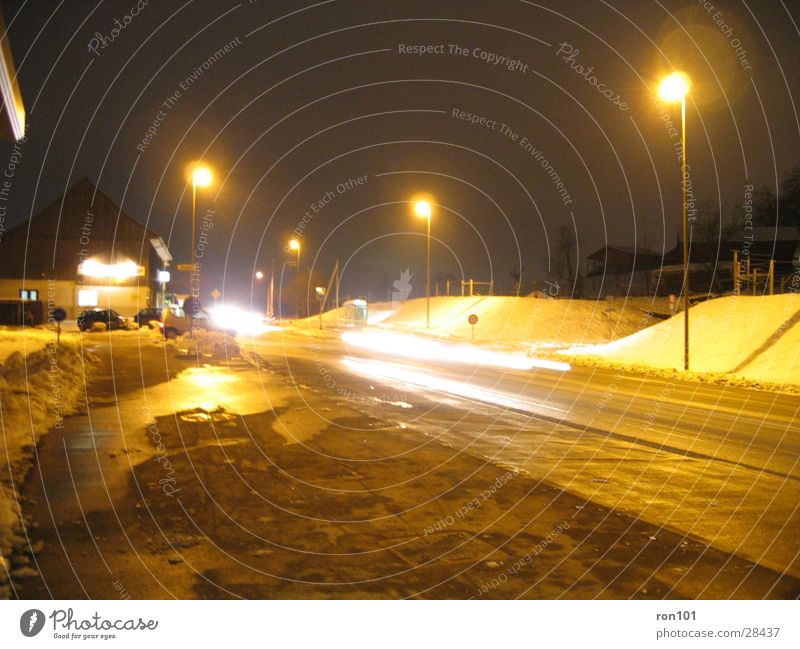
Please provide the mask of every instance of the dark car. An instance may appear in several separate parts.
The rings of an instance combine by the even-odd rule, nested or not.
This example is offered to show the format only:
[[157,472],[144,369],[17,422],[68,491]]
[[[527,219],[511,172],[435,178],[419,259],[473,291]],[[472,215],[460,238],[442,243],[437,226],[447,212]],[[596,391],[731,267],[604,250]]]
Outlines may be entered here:
[[108,330],[121,329],[128,329],[128,320],[112,309],[89,309],[80,313],[77,319],[78,328],[82,331],[89,331],[95,323],[103,323]]
[[160,308],[150,307],[152,308],[141,309],[133,318],[134,322],[141,327],[148,326],[149,322],[156,321],[160,322],[164,311]]

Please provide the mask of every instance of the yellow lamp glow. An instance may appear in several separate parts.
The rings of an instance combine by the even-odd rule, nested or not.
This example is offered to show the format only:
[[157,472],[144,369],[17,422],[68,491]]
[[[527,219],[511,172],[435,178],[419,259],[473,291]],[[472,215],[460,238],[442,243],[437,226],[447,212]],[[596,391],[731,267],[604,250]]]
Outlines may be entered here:
[[112,279],[116,281],[121,282],[131,278],[143,275],[143,268],[137,265],[134,261],[130,260],[114,264],[108,264],[102,263],[94,259],[89,259],[79,264],[78,273],[83,276],[98,279]]
[[690,89],[691,83],[690,78],[684,72],[674,72],[662,80],[658,88],[659,95],[664,101],[673,102],[679,101],[687,95]]
[[260,271],[256,271],[255,275],[256,279],[260,280],[263,279],[264,275],[263,272],[259,270]]
[[289,242],[289,247],[290,249],[295,251],[300,249],[300,244],[299,240],[295,239],[291,239]]
[[414,211],[417,216],[423,218],[430,218],[432,211],[430,202],[425,200],[415,201],[414,207]]
[[206,166],[198,165],[192,172],[192,182],[197,187],[207,187],[213,180],[213,175],[210,169]]

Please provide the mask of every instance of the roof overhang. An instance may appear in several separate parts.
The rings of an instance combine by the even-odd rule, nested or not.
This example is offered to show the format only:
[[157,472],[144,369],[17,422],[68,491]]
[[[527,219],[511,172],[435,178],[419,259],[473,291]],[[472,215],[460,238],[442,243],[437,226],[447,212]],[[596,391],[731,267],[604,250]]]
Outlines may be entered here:
[[166,244],[160,236],[150,238],[150,242],[156,253],[164,264],[166,267],[173,259],[173,258],[166,245]]
[[26,115],[21,93],[17,79],[17,75],[10,47],[4,20],[0,12],[0,97],[2,101],[2,113],[0,117],[0,134],[4,139],[21,140],[25,134]]

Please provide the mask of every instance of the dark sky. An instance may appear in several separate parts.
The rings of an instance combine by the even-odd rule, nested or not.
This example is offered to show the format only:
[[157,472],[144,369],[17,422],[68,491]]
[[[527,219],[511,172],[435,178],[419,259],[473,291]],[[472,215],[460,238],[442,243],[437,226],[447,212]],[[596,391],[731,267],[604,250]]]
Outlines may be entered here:
[[[229,299],[249,297],[253,270],[284,261],[283,244],[308,211],[303,237],[303,260],[326,276],[337,258],[345,265],[343,292],[382,297],[407,266],[421,282],[424,275],[424,222],[411,216],[408,201],[419,191],[433,196],[433,272],[495,280],[501,288],[511,286],[510,271],[523,264],[527,283],[558,275],[562,228],[577,236],[581,258],[607,242],[664,250],[674,247],[680,219],[680,170],[674,144],[651,93],[655,81],[670,68],[686,69],[694,83],[687,110],[689,158],[695,195],[721,204],[725,212],[743,201],[746,184],[773,186],[800,158],[800,31],[798,0],[730,1],[721,0],[441,1],[386,0],[149,2],[137,12],[135,0],[116,2],[2,2],[29,120],[28,137],[15,172],[7,227],[28,217],[86,175],[131,213],[164,236],[178,262],[189,258],[189,208],[183,169],[195,158],[206,158],[216,169],[218,182],[200,197],[200,209],[216,210],[204,261],[204,292],[219,286]],[[454,109],[485,118],[483,126],[453,116]],[[428,53],[400,52],[402,46],[437,46]],[[159,124],[143,152],[139,148],[155,120]],[[367,180],[349,189],[337,185],[361,176]],[[12,145],[3,142],[0,163],[9,159]],[[315,214],[309,205],[332,196]],[[680,110],[670,105],[669,114],[679,122]],[[115,18],[127,26],[114,34]],[[503,56],[513,65],[491,63]]]

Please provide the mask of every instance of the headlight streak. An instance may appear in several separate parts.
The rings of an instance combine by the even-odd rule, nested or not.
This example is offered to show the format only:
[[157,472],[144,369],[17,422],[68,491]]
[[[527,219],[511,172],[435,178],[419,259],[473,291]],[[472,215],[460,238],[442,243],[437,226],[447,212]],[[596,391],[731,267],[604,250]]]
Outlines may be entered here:
[[343,365],[352,372],[377,379],[394,381],[402,384],[404,388],[410,386],[422,388],[426,391],[442,392],[464,398],[534,414],[544,409],[564,415],[567,411],[543,403],[520,399],[508,394],[471,385],[457,380],[441,378],[426,372],[419,371],[389,362],[361,359],[347,357],[342,360]]
[[518,354],[513,354],[488,350],[469,345],[444,344],[416,336],[384,332],[348,332],[342,335],[343,341],[349,345],[380,353],[425,361],[435,360],[464,364],[522,370],[529,370],[535,367],[559,371],[568,371],[572,368],[568,363],[534,358]]

